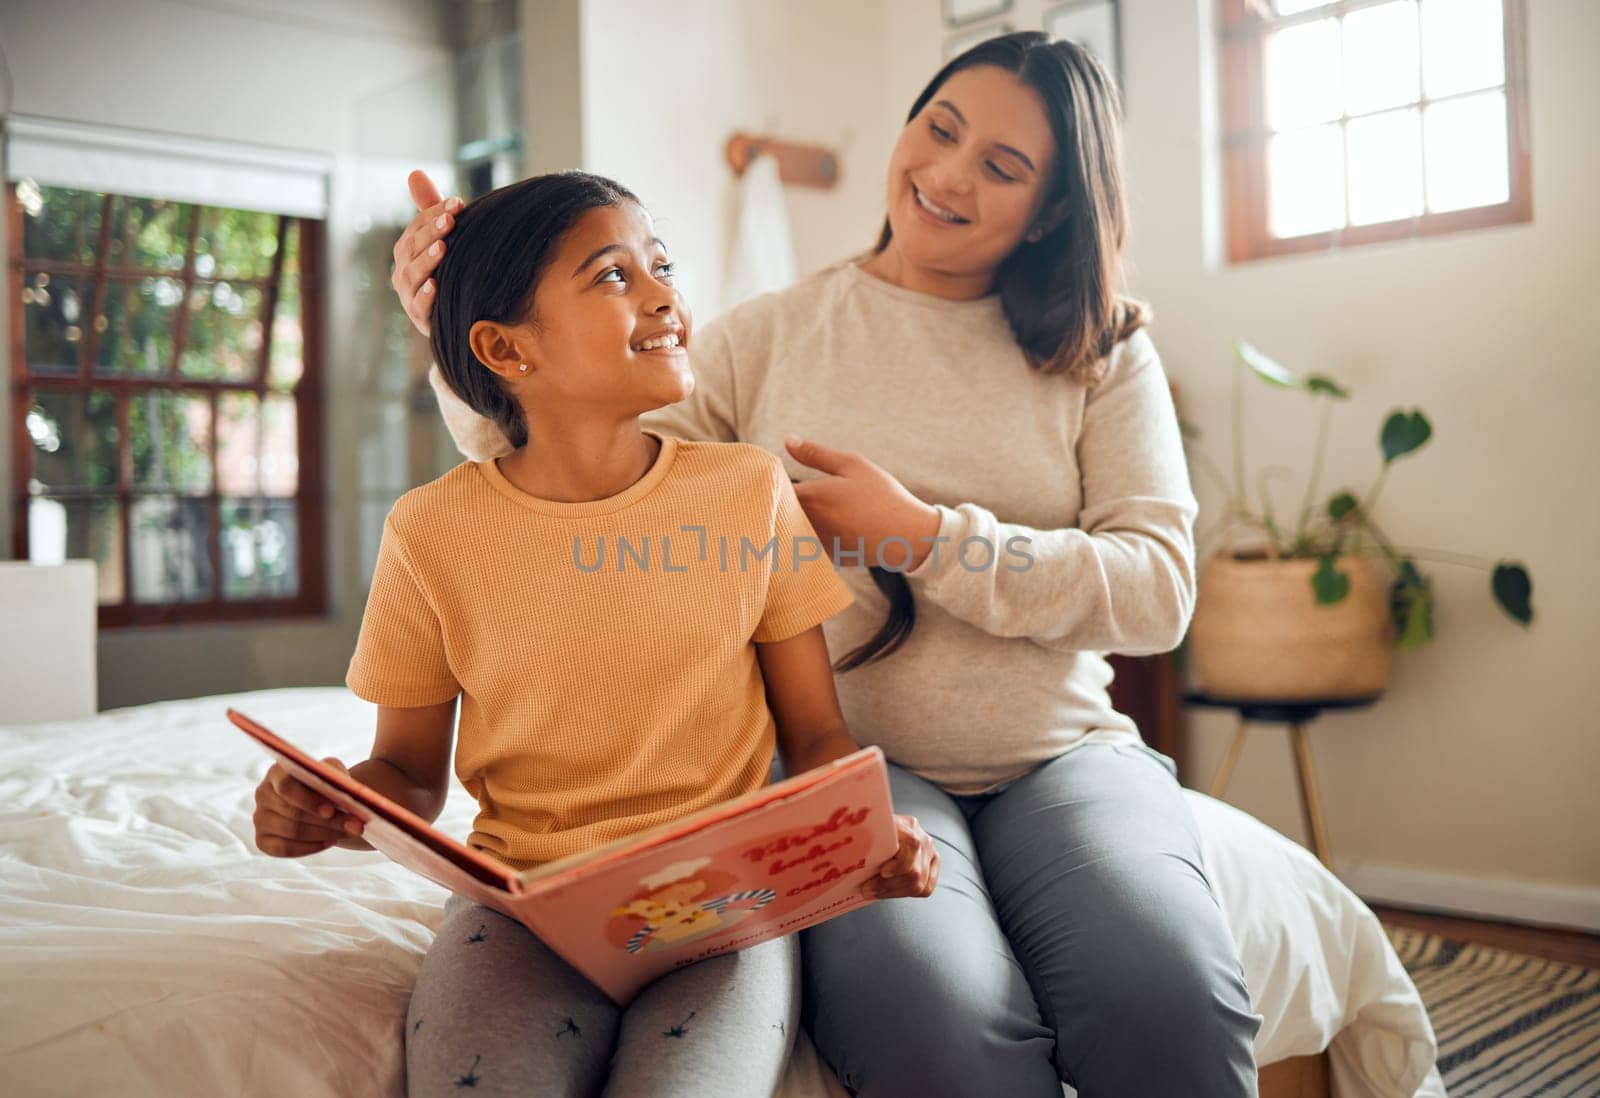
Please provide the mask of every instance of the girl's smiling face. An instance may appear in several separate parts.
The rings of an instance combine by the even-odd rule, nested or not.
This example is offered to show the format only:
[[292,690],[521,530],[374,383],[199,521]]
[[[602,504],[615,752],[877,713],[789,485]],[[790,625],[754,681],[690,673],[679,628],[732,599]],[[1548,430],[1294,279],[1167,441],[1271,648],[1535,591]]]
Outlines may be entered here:
[[671,263],[647,213],[634,202],[586,210],[564,235],[534,291],[530,320],[514,327],[481,320],[472,327],[472,343],[477,356],[508,381],[531,419],[587,410],[624,418],[677,402],[691,394],[694,384],[687,353],[692,327],[691,313],[673,284]]
[[901,132],[890,161],[888,187],[888,213],[893,247],[915,266],[952,275],[994,270],[1034,229],[1051,227],[1050,212],[1044,209],[1056,147],[1044,105],[1036,92],[1003,68],[979,64],[952,74]]

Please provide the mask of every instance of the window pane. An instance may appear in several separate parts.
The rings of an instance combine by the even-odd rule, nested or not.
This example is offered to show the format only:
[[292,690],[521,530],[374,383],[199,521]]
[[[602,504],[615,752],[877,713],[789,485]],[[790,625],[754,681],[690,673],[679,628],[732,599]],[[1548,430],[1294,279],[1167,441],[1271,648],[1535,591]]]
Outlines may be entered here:
[[260,493],[260,399],[256,394],[244,392],[225,392],[218,395],[217,452],[217,481],[219,494],[233,496],[254,496]]
[[131,509],[131,571],[133,601],[140,603],[161,603],[203,601],[211,597],[211,565],[207,549],[210,500],[157,496],[135,499]]
[[1364,225],[1418,216],[1422,211],[1422,176],[1419,113],[1415,108],[1351,120],[1348,124],[1347,143],[1349,162],[1349,200],[1351,225]]
[[301,303],[298,277],[286,277],[282,280],[273,322],[268,382],[271,387],[286,390],[293,389],[303,374],[303,334],[301,320]]
[[223,597],[228,600],[294,596],[298,591],[298,533],[296,507],[293,501],[254,499],[224,499],[222,505],[221,555],[223,578]]
[[1504,51],[1502,22],[1503,0],[1423,0],[1422,13],[1424,87],[1429,97],[1437,98],[1466,91],[1498,85],[1504,83]]
[[262,490],[264,495],[288,497],[296,494],[298,486],[297,412],[295,399],[289,396],[273,394],[264,397],[262,409],[262,452],[260,470]]
[[179,274],[183,270],[194,206],[165,200],[122,197],[114,198],[111,231],[109,235],[107,263],[109,267],[152,270]]
[[267,278],[271,272],[272,258],[278,247],[278,215],[253,211],[209,208],[204,211],[200,236],[196,240],[195,274],[200,278],[239,279]]
[[1329,125],[1271,137],[1268,149],[1269,228],[1274,237],[1285,238],[1334,229],[1344,224],[1344,172],[1340,126]]
[[1345,112],[1351,115],[1373,112],[1413,102],[1418,98],[1417,8],[1413,0],[1403,0],[1353,12],[1344,18],[1344,42]]
[[206,395],[180,392],[149,392],[129,396],[129,429],[134,487],[164,489],[187,493],[206,493],[211,488],[210,427],[210,401]]
[[1498,91],[1430,105],[1424,113],[1428,210],[1439,212],[1503,203],[1509,198],[1505,95]]
[[58,489],[114,488],[117,482],[117,432],[114,395],[104,390],[63,392],[36,389],[25,423],[33,444],[30,492],[43,493]]
[[170,368],[173,352],[173,329],[177,315],[176,307],[182,298],[182,282],[167,276],[107,279],[100,315],[96,320],[98,342],[95,357],[95,373],[99,376],[129,375],[148,376],[162,375]]
[[300,255],[301,223],[298,219],[287,219],[285,231],[285,255],[281,270],[284,276],[299,276],[301,272]]
[[43,376],[76,376],[82,353],[86,316],[90,307],[90,284],[85,280],[55,277],[43,272],[36,272],[26,276],[20,295],[24,319],[24,354],[29,374]]
[[262,294],[259,287],[248,285],[238,288],[228,282],[196,283],[191,289],[189,300],[189,325],[179,371],[186,377],[246,381],[254,379],[259,358],[262,335],[261,314]]
[[1339,25],[1336,19],[1325,19],[1289,28],[1268,35],[1264,44],[1267,122],[1274,131],[1288,130],[1340,117],[1342,101]]
[[28,513],[29,559],[35,563],[52,564],[71,559],[91,559],[97,563],[97,601],[102,604],[123,602],[122,543],[120,508],[114,500],[62,500],[37,497],[30,500]]
[[16,194],[23,213],[23,254],[26,259],[71,262],[88,265],[94,263],[102,214],[103,196],[98,193],[39,185],[27,179],[17,182]]
[[263,400],[251,393],[218,394],[218,492],[223,495],[293,497],[298,489],[297,410],[295,398],[271,393]]

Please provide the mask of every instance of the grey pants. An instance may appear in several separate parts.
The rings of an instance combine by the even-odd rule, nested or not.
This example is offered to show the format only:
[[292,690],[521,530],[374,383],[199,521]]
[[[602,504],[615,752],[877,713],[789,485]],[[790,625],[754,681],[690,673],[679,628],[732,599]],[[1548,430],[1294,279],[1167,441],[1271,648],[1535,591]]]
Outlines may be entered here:
[[931,899],[880,902],[802,932],[806,1020],[821,1055],[854,1093],[865,1096],[1060,1098],[1064,1080],[1084,1098],[1238,1098],[1257,1094],[1253,1042],[1262,1018],[1253,1012],[1235,946],[1202,868],[1195,824],[1181,794],[1171,759],[1143,745],[1085,744],[991,794],[958,798],[895,766],[889,768],[896,812],[916,815],[938,845],[942,877]]
[[421,966],[404,1030],[408,1094],[413,1098],[463,1094],[557,1098],[605,1094],[611,1098],[682,1095],[760,1098],[775,1091],[792,1048],[798,1013],[799,971],[798,944],[794,935],[680,968],[660,978],[623,1010],[514,920],[457,895],[446,901],[442,925]]

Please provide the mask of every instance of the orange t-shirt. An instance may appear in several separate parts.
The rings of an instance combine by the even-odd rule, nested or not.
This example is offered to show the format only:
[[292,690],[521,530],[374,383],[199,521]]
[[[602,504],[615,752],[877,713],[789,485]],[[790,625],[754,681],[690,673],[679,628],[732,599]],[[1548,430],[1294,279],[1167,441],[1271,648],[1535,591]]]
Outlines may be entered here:
[[750,444],[690,442],[660,435],[659,457],[639,482],[604,500],[570,503],[535,498],[510,485],[493,461],[465,464],[402,497],[389,513],[347,685],[358,695],[382,706],[411,707],[437,704],[461,694],[455,773],[481,805],[469,842],[520,870],[678,818],[765,785],[776,735],[753,643],[782,641],[819,624],[854,601],[807,521],[779,458]]

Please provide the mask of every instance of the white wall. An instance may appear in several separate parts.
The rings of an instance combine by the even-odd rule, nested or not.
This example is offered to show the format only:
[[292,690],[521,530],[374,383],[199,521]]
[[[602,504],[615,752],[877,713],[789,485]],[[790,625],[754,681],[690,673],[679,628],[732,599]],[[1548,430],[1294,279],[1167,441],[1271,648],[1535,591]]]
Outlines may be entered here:
[[[328,224],[326,376],[328,440],[352,440],[369,432],[358,388],[370,380],[358,361],[365,351],[355,251],[358,229],[373,217],[374,156],[392,155],[398,165],[436,158],[447,145],[451,105],[446,97],[414,96],[418,81],[429,87],[449,62],[443,7],[434,0],[348,0],[337,5],[305,0],[11,0],[0,7],[0,34],[15,90],[8,109],[19,113],[321,152],[334,158],[333,205]],[[332,614],[327,619],[258,626],[213,625],[101,632],[99,646],[101,707],[248,688],[342,682],[361,613],[366,577],[359,575],[357,447],[330,443],[327,448],[328,544]],[[8,415],[0,429],[0,454],[9,460]],[[374,131],[388,125],[390,135],[370,149]],[[0,553],[9,554],[12,539],[6,525]],[[393,180],[404,201],[403,173]],[[9,495],[10,469],[0,469]]]
[[[1383,867],[1445,875],[1417,886],[1446,885],[1445,876],[1510,878],[1531,884],[1506,888],[1507,900],[1536,915],[1537,884],[1600,886],[1600,821],[1592,682],[1600,587],[1587,550],[1600,535],[1600,468],[1582,422],[1600,410],[1600,385],[1592,366],[1597,330],[1591,298],[1600,282],[1600,228],[1592,200],[1597,158],[1591,107],[1600,97],[1592,50],[1600,38],[1600,7],[1584,0],[1527,4],[1535,215],[1533,223],[1318,256],[1222,267],[1208,262],[1202,242],[1215,212],[1202,199],[1211,117],[1195,93],[1209,46],[1209,14],[1148,1],[1128,4],[1129,169],[1135,195],[1135,285],[1158,309],[1157,339],[1215,458],[1226,458],[1229,342],[1245,335],[1296,368],[1333,373],[1354,387],[1355,399],[1337,413],[1325,484],[1367,487],[1378,468],[1377,430],[1389,408],[1421,406],[1435,425],[1433,443],[1392,470],[1378,516],[1396,542],[1527,562],[1535,581],[1536,621],[1525,633],[1491,604],[1485,573],[1443,565],[1430,567],[1438,599],[1437,638],[1426,650],[1398,655],[1390,694],[1372,711],[1325,717],[1312,734],[1333,846],[1358,882],[1363,871],[1396,895],[1415,889]],[[1298,834],[1285,738],[1263,728],[1245,752],[1230,798],[1291,834]],[[1256,389],[1247,440],[1255,463],[1282,462],[1306,473],[1315,423],[1305,402]],[[1230,732],[1228,718],[1205,712],[1192,720],[1193,772],[1208,775]],[[1545,897],[1551,917],[1583,916],[1600,928],[1600,892],[1582,896],[1556,888]],[[1202,503],[1214,514],[1218,493],[1201,484]]]
[[840,182],[830,190],[788,187],[787,196],[800,270],[805,273],[869,247],[882,212],[883,179],[891,137],[881,113],[883,26],[879,6],[852,0],[683,0],[669,5],[643,0],[585,0],[582,11],[583,149],[586,169],[613,176],[640,196],[653,213],[678,267],[681,287],[700,321],[717,312],[728,251],[735,181],[723,157],[724,142],[736,130],[764,132],[769,125],[784,139],[825,145],[842,152]]
[[[1423,651],[1399,654],[1390,694],[1372,711],[1323,717],[1311,734],[1331,843],[1346,878],[1370,896],[1600,926],[1600,722],[1592,701],[1600,580],[1592,561],[1600,538],[1600,467],[1588,429],[1600,409],[1595,294],[1600,288],[1600,224],[1593,192],[1600,170],[1592,106],[1599,101],[1600,5],[1588,0],[1542,0],[1527,4],[1535,215],[1533,223],[1322,255],[1231,266],[1217,263],[1207,242],[1220,236],[1214,176],[1213,14],[1209,0],[1121,0],[1128,175],[1133,213],[1131,288],[1156,308],[1153,335],[1214,460],[1228,464],[1231,342],[1247,337],[1295,368],[1334,374],[1355,389],[1355,399],[1338,411],[1323,484],[1367,488],[1378,468],[1377,429],[1389,408],[1420,406],[1435,424],[1429,448],[1392,469],[1378,517],[1398,543],[1527,562],[1535,581],[1536,624],[1525,633],[1492,606],[1484,572],[1430,565],[1438,600],[1436,640]],[[1265,725],[1252,734],[1228,798],[1293,837],[1302,837],[1287,736]],[[1259,387],[1249,391],[1247,454],[1253,468],[1280,463],[1306,475],[1316,423],[1304,401]],[[890,98],[909,99],[936,64],[944,32],[933,0],[888,0],[886,58]],[[1205,786],[1233,729],[1230,715],[1205,711],[1191,714],[1189,783]],[[1009,18],[1018,29],[1040,29],[1045,4],[1020,0]],[[1201,481],[1202,528],[1216,515],[1220,493]],[[1297,505],[1304,481],[1286,481],[1279,506]]]

